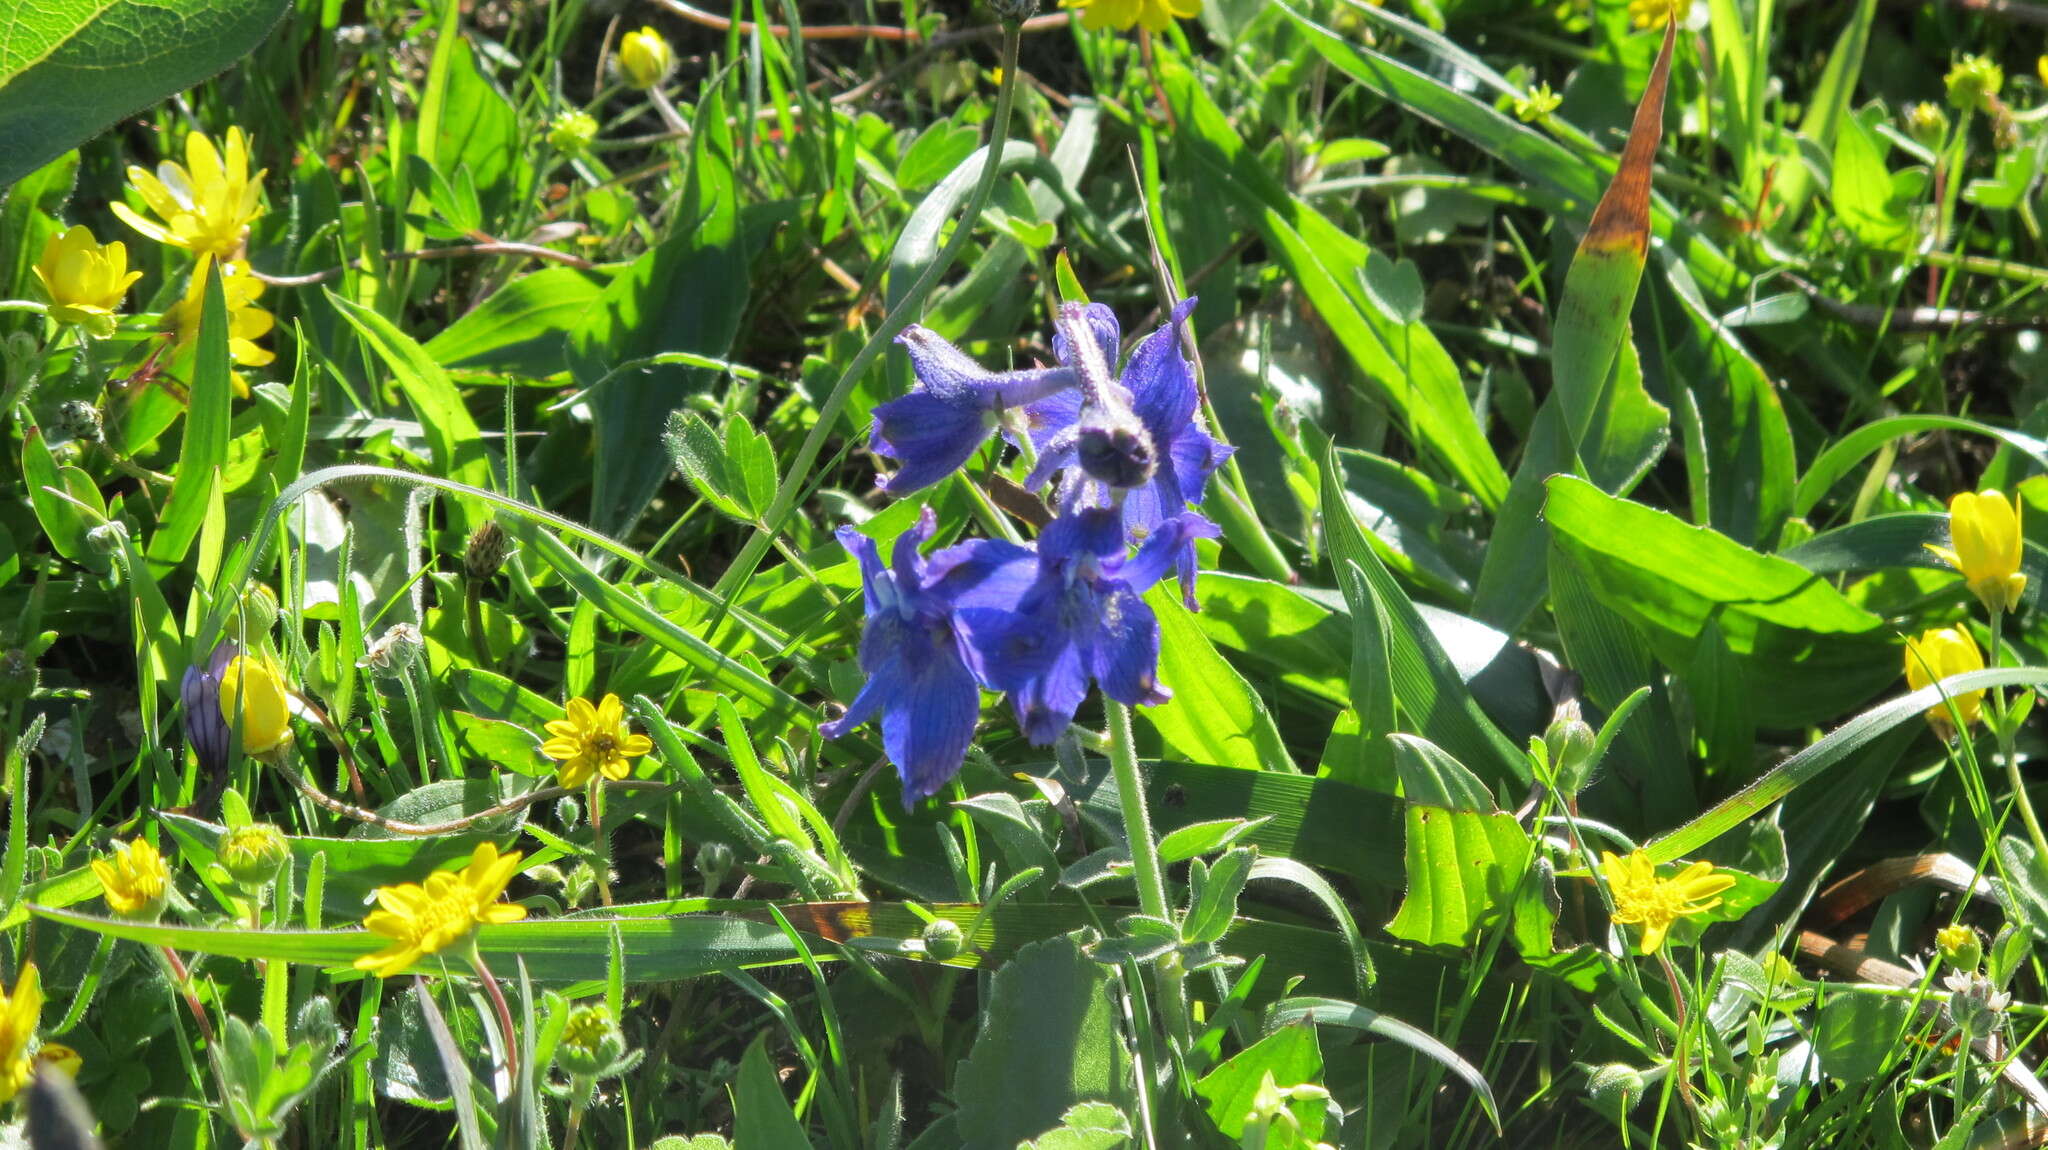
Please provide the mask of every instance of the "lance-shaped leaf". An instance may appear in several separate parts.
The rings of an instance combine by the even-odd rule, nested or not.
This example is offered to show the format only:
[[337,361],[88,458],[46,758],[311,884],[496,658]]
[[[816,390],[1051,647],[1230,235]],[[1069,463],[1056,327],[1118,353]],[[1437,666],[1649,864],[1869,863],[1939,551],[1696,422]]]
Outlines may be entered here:
[[1562,401],[1572,445],[1580,444],[1589,428],[1612,363],[1628,331],[1628,318],[1646,261],[1650,234],[1650,191],[1655,154],[1661,141],[1663,113],[1677,25],[1667,25],[1663,45],[1636,113],[1618,170],[1595,210],[1567,275],[1555,326],[1552,367],[1555,389]]

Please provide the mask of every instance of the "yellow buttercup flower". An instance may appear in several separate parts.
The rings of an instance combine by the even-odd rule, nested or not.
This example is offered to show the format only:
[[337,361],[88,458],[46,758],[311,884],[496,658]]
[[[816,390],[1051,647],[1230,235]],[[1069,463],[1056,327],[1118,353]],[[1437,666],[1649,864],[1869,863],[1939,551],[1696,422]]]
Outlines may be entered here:
[[[258,346],[254,341],[268,334],[274,326],[274,316],[254,302],[263,294],[264,285],[250,274],[245,266],[229,261],[220,264],[222,290],[227,312],[229,333],[228,345],[231,362],[241,366],[263,366],[275,361],[275,353]],[[185,294],[166,316],[175,333],[175,344],[180,347],[197,344],[204,307],[205,285],[212,255],[201,255],[194,269]],[[246,381],[238,371],[232,378],[237,394],[245,398],[250,394]]]
[[1690,5],[1688,0],[1630,0],[1628,7],[1629,16],[1637,29],[1661,28],[1666,24],[1680,19]]
[[123,305],[128,287],[142,276],[140,272],[128,272],[125,246],[119,240],[100,245],[87,227],[74,226],[48,240],[33,271],[51,305],[49,315],[59,323],[80,325],[95,336],[105,338],[114,332],[114,317]]
[[82,1056],[74,1048],[58,1043],[44,1043],[37,1051],[35,1058],[38,1069],[46,1068],[62,1074],[66,1077],[75,1079],[83,1064]]
[[124,918],[154,920],[161,915],[168,892],[168,869],[160,853],[146,840],[139,838],[127,843],[115,842],[115,855],[110,859],[94,859],[90,865],[101,884],[107,906],[116,915]]
[[498,901],[522,857],[521,851],[500,855],[494,844],[485,841],[476,848],[469,863],[460,871],[439,871],[429,876],[423,885],[408,883],[376,890],[379,908],[364,919],[365,928],[393,941],[385,950],[359,957],[354,962],[355,968],[388,978],[404,972],[422,958],[467,941],[479,924],[513,922],[525,917],[525,907]]
[[253,756],[263,755],[290,744],[293,739],[286,693],[278,672],[264,660],[239,654],[227,665],[220,678],[219,700],[222,716],[231,731],[240,728],[244,752]]
[[675,54],[667,41],[651,27],[645,26],[637,31],[628,33],[621,39],[619,53],[619,67],[629,86],[641,90],[653,89],[666,79],[675,66]]
[[596,706],[580,698],[567,702],[565,719],[547,722],[546,731],[551,736],[540,749],[544,755],[561,763],[558,780],[563,787],[577,788],[600,772],[606,779],[625,779],[631,770],[630,759],[648,754],[654,747],[648,736],[632,733],[626,724],[622,704],[616,695],[607,693]]
[[1080,8],[1083,27],[1090,30],[1114,29],[1125,32],[1134,26],[1140,26],[1151,32],[1162,32],[1170,27],[1175,18],[1185,19],[1197,16],[1201,10],[1201,0],[1062,0],[1062,8]]
[[37,968],[32,962],[22,966],[12,993],[0,994],[0,1105],[12,1099],[28,1084],[35,1068],[28,1049],[36,1029],[44,999]]
[[1641,926],[1640,954],[1649,955],[1660,949],[1671,927],[1678,919],[1706,912],[1720,903],[1719,895],[1735,884],[1733,876],[1714,873],[1713,864],[1703,861],[1694,862],[1673,878],[1659,878],[1645,851],[1637,850],[1624,859],[1603,850],[1601,866],[1616,907],[1611,920],[1618,924],[1632,924]]
[[2010,611],[2020,603],[2028,578],[2020,572],[2024,550],[2019,503],[1992,489],[1981,493],[1962,492],[1953,497],[1950,504],[1951,549],[1928,544],[1927,548],[1961,572],[1969,588],[1992,613]]
[[[1917,638],[1908,640],[1904,658],[1904,669],[1910,690],[1919,690],[1940,679],[1985,667],[1981,651],[1966,628],[1958,627],[1929,629]],[[1979,717],[1984,690],[1980,689],[1954,695],[1952,699],[1966,726],[1975,723]],[[1948,702],[1943,701],[1928,709],[1927,716],[1940,733],[1950,734],[1953,728]]]
[[136,230],[158,242],[229,260],[241,255],[250,221],[261,213],[261,180],[266,171],[249,174],[250,142],[238,127],[229,127],[225,137],[225,155],[204,133],[194,132],[186,137],[186,166],[166,159],[153,174],[136,165],[127,169],[131,185],[161,222],[148,219],[118,201],[110,205],[115,214]]

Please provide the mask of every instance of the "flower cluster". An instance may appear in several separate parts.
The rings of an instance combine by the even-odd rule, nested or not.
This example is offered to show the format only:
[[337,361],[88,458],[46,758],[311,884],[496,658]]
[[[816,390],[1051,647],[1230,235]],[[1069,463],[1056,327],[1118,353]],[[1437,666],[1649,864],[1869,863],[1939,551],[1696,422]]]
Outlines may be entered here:
[[993,374],[929,329],[913,326],[899,336],[915,367],[918,388],[875,409],[870,448],[901,465],[880,487],[897,496],[924,488],[956,472],[998,432],[1037,453],[1026,487],[1052,487],[1059,514],[1032,546],[981,538],[922,554],[937,525],[931,510],[897,540],[886,564],[875,542],[849,526],[838,534],[861,568],[867,612],[859,662],[869,678],[844,715],[819,729],[834,738],[879,714],[885,750],[900,772],[906,804],[931,795],[958,771],[977,724],[981,688],[1009,693],[1018,725],[1035,745],[1050,744],[1068,727],[1093,684],[1108,698],[1131,705],[1163,703],[1172,693],[1157,681],[1159,622],[1141,596],[1176,568],[1185,598],[1192,609],[1196,539],[1217,535],[1215,525],[1190,510],[1229,451],[1201,426],[1192,367],[1180,352],[1181,333],[1194,301],[1186,301],[1112,373],[1121,336],[1112,312],[1100,305],[1066,304],[1059,313],[1052,342],[1058,365]]

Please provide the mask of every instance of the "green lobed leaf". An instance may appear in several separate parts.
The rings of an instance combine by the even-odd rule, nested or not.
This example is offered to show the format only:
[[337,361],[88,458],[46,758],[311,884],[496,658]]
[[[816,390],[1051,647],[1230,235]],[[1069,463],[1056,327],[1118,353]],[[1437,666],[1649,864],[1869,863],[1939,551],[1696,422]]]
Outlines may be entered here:
[[1056,1125],[1073,1105],[1086,1101],[1119,1103],[1128,1098],[1130,1057],[1123,1044],[1109,992],[1110,970],[1090,960],[1072,939],[1062,938],[1031,944],[996,973],[975,1046],[955,1074],[953,1094],[967,1150],[1008,1150]]

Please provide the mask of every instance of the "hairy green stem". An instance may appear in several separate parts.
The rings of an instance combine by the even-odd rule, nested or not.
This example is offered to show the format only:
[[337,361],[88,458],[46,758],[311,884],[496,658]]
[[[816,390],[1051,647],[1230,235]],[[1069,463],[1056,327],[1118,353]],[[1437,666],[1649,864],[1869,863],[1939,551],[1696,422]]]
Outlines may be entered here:
[[[1141,909],[1148,916],[1172,922],[1163,871],[1151,825],[1135,749],[1129,705],[1105,699],[1110,737],[1110,758],[1118,790],[1119,805],[1134,869]],[[1189,1030],[1185,976],[1176,955],[1169,955],[1158,968],[1161,991],[1160,1013],[1178,1050],[1188,1050]]]
[[1015,20],[1004,23],[1000,68],[1001,80],[982,169],[958,223],[936,258],[928,265],[851,361],[820,405],[816,419],[785,472],[761,526],[751,536],[713,590],[720,597],[729,600],[752,574],[768,549],[772,535],[791,514],[813,467],[857,383],[923,305],[927,295],[966,250],[998,178],[1017,82],[1021,27]]
[[[2009,720],[2006,694],[2002,685],[1992,690],[1992,710],[1994,730],[2000,757],[2006,768],[2014,802],[2028,831],[2038,858],[2048,864],[2048,840],[2026,790],[2019,766],[2014,737],[2013,725]],[[1991,644],[1989,665],[1994,668],[1998,665],[2002,647],[2003,611],[1991,611],[1990,616]]]

